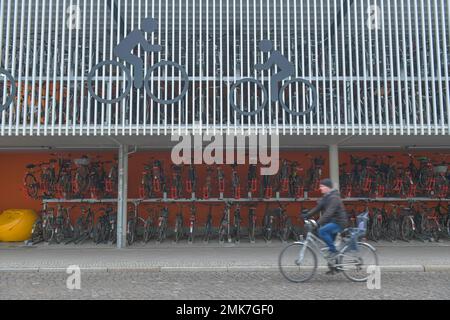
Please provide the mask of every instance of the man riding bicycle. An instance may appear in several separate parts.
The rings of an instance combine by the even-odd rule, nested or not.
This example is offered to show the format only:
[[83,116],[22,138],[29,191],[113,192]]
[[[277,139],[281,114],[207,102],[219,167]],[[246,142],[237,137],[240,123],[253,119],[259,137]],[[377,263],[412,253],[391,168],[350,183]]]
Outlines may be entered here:
[[348,219],[345,209],[338,190],[333,189],[333,184],[331,179],[324,179],[320,181],[320,191],[324,196],[318,203],[318,205],[307,213],[302,215],[305,220],[319,212],[323,213],[321,217],[318,221],[320,228],[318,232],[321,239],[323,239],[328,246],[329,250],[329,254],[328,259],[331,261],[337,257],[338,252],[334,244],[335,239],[337,234],[343,231],[347,227]]
[[144,63],[142,59],[132,53],[132,52],[136,46],[141,45],[142,49],[148,52],[160,52],[163,48],[159,45],[151,45],[146,38],[144,33],[153,33],[157,31],[158,25],[156,21],[152,18],[144,18],[141,24],[142,30],[134,30],[123,39],[114,49],[114,54],[125,61],[134,66],[134,85],[136,89],[142,88],[144,76]]

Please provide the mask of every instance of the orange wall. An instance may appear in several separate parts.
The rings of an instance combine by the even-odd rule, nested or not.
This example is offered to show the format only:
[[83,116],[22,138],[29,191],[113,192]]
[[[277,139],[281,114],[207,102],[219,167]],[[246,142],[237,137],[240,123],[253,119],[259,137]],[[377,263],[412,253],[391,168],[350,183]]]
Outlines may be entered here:
[[[46,162],[53,157],[50,152],[29,152],[13,153],[5,152],[0,154],[0,212],[10,208],[23,208],[39,210],[41,206],[41,201],[29,199],[22,190],[23,178],[26,171],[25,166],[30,163]],[[170,159],[170,152],[139,152],[131,155],[129,161],[129,198],[139,198],[139,188],[144,164],[155,158],[163,161],[167,179],[171,182]],[[281,153],[280,157],[298,161],[306,169],[310,168],[310,161],[305,152],[297,152],[292,151]],[[340,152],[340,163],[350,163],[350,154],[359,157],[369,157],[389,154],[384,152]],[[66,157],[77,158],[84,154],[91,156],[100,155],[102,160],[112,160],[114,156],[113,152],[97,153],[69,152],[71,153],[60,153]],[[247,165],[239,165],[238,169],[241,179],[241,196],[246,198],[247,170]],[[199,223],[203,223],[206,219],[208,204],[197,204],[197,217]],[[312,157],[321,155],[327,160],[324,168],[323,177],[328,177],[328,156],[327,152],[314,151],[309,153]],[[198,185],[203,186],[207,167],[199,165],[197,167]],[[214,224],[217,225],[220,221],[223,205],[214,207]],[[287,209],[290,216],[296,217],[300,208],[300,204],[290,204]],[[226,178],[226,190],[230,190],[231,167],[224,166]],[[179,205],[169,205],[170,218],[172,222],[179,209]],[[409,162],[402,152],[388,152],[396,157],[396,161]],[[187,223],[189,214],[189,205],[184,204],[181,208],[185,216],[185,223]],[[248,207],[242,205],[243,224],[247,225],[247,217]],[[435,159],[442,159],[442,155],[418,152],[418,155],[427,155]],[[147,217],[146,208],[152,204],[141,205],[140,215]],[[262,216],[266,205],[261,203],[257,208],[258,216]],[[217,197],[217,187],[213,185],[213,197]],[[305,209],[314,206],[314,202],[304,204]],[[72,218],[76,218],[79,209],[75,208]],[[309,194],[311,196],[319,196],[318,192]],[[216,184],[215,179],[215,171],[213,177],[213,184]],[[198,197],[202,196],[202,192],[199,192]],[[231,196],[228,191],[225,196]],[[276,203],[270,205],[275,208]],[[183,177],[187,174],[185,169]]]

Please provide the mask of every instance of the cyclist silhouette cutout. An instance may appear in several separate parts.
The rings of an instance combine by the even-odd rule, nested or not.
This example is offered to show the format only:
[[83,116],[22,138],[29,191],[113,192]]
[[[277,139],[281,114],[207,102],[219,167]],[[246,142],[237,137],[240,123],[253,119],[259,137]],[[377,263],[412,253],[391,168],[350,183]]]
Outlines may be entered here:
[[[144,33],[154,33],[158,28],[158,24],[156,20],[152,18],[144,18],[141,24],[141,29],[131,31],[113,50],[114,55],[125,62],[124,64],[115,60],[107,60],[100,62],[93,67],[87,76],[88,82],[88,90],[91,96],[100,103],[111,104],[120,102],[129,95],[133,86],[137,89],[144,87],[147,94],[152,100],[158,103],[167,105],[176,103],[185,97],[189,87],[189,78],[183,66],[175,62],[163,60],[156,63],[149,67],[144,77],[144,61],[138,56],[132,53],[139,44],[146,52],[161,52],[163,48],[159,45],[153,45],[148,42]],[[153,86],[151,83],[151,76],[157,69],[170,67],[179,72],[180,81],[185,83],[179,87],[181,91],[179,96],[163,99],[152,92]],[[114,98],[105,98],[95,92],[93,82],[97,81],[95,78],[98,71],[105,66],[111,68],[118,68],[125,77],[126,85]],[[126,63],[134,67],[134,74],[133,77]]]
[[282,55],[279,51],[273,50],[273,45],[272,41],[268,40],[262,40],[259,44],[259,48],[262,52],[266,53],[270,53],[269,59],[266,63],[262,64],[256,64],[255,69],[259,71],[271,69],[274,65],[278,66],[281,71],[273,75],[271,79],[271,98],[272,102],[277,102],[279,98],[279,83],[295,74],[295,68],[294,64],[289,61],[286,57]]
[[152,18],[144,18],[141,24],[141,29],[135,30],[129,34],[115,47],[113,51],[116,56],[134,66],[134,87],[138,89],[142,88],[144,77],[144,63],[141,58],[132,54],[133,49],[140,44],[143,49],[148,52],[160,52],[163,48],[159,45],[153,45],[149,43],[145,36],[145,33],[153,33],[157,31],[158,27],[158,23]]
[[[275,103],[278,102],[286,112],[293,116],[304,116],[315,111],[317,104],[317,91],[314,85],[308,80],[302,78],[298,78],[282,81],[290,77],[294,78],[295,72],[295,66],[284,56],[280,52],[275,50],[271,40],[264,39],[260,41],[258,46],[261,51],[265,53],[270,53],[269,59],[263,64],[257,64],[253,67],[258,71],[267,70],[276,65],[281,71],[276,73],[271,77],[270,89],[271,95],[271,102]],[[231,106],[237,114],[244,116],[253,116],[260,113],[269,103],[268,98],[268,91],[262,81],[251,77],[238,80],[231,86],[229,102]],[[262,102],[253,106],[238,106],[235,101],[236,99],[235,91],[243,85],[246,86],[251,85],[257,87],[261,94],[260,95]],[[298,88],[302,88],[301,94],[305,94],[307,99],[305,104],[302,109],[298,102],[290,106],[286,102],[287,95],[285,93],[287,88],[294,85]],[[281,82],[281,88],[278,87]]]

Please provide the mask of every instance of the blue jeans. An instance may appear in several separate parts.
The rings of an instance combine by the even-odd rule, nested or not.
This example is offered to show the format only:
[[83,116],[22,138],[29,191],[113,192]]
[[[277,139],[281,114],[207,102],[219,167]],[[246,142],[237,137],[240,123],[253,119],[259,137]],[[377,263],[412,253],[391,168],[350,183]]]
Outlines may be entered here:
[[337,233],[338,233],[342,231],[342,229],[338,224],[334,223],[328,223],[320,228],[318,232],[321,239],[323,239],[328,246],[330,251],[330,252],[334,253],[337,252],[337,251],[334,244],[334,240],[336,237]]

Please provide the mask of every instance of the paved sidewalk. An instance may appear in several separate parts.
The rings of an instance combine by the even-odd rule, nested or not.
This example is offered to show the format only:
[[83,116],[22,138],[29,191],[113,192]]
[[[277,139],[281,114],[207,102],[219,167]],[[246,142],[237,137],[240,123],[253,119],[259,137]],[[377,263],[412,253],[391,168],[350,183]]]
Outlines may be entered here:
[[[275,242],[271,244],[256,244],[242,243],[237,245],[231,244],[220,245],[215,243],[206,245],[199,243],[190,245],[186,243],[174,244],[168,242],[163,244],[137,244],[130,248],[120,250],[104,245],[97,246],[89,244],[79,246],[49,245],[45,244],[34,246],[27,246],[22,243],[18,244],[0,244],[0,271],[65,271],[69,265],[78,265],[82,270],[103,271],[127,270],[164,272],[173,271],[277,271],[277,258],[284,245],[279,242]],[[450,241],[437,243],[372,243],[377,249],[380,264],[383,271],[409,271],[426,272],[443,271],[450,272]],[[325,264],[322,260],[322,267],[325,268]]]

